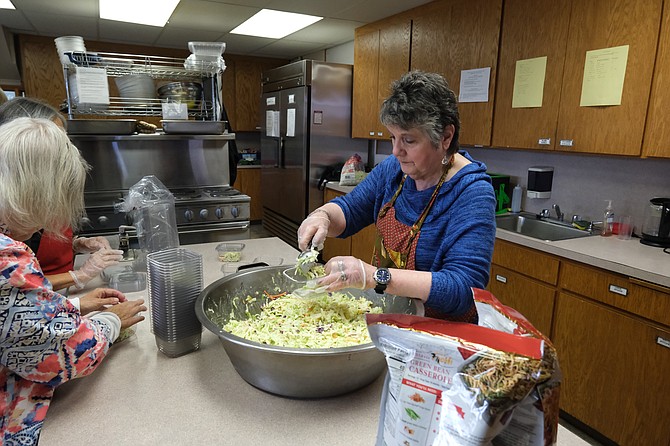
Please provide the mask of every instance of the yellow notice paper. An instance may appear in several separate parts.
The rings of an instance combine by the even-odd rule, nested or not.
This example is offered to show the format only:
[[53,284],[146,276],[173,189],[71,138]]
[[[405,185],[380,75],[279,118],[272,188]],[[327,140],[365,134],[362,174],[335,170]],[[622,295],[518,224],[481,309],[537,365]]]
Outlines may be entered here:
[[629,45],[626,45],[617,47],[607,48],[599,50],[587,51],[586,55],[581,97],[580,106],[597,106],[620,105],[622,94],[627,63],[627,58],[629,49]]
[[513,95],[512,102],[512,108],[524,108],[541,107],[543,99],[543,92],[546,70],[547,56],[522,60],[518,60],[516,64]]

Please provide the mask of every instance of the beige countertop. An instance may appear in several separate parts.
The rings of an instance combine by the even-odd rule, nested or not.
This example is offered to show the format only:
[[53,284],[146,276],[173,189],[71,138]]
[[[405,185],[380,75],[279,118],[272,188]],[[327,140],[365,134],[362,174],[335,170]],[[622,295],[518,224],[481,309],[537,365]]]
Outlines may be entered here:
[[[320,444],[330,446],[371,446],[376,436],[384,374],[368,386],[349,394],[325,399],[303,400],[275,396],[250,386],[235,371],[217,337],[208,331],[203,331],[200,350],[175,358],[169,358],[158,351],[148,317],[129,339],[111,347],[109,354],[92,375],[66,383],[57,389],[46,419],[40,440],[40,446],[87,443],[99,445],[192,445],[287,446]],[[278,238],[242,240],[245,244],[240,265],[262,255],[283,257],[286,264],[293,263],[298,252]],[[215,249],[216,243],[183,246],[203,255],[204,286],[222,277],[220,263]],[[564,427],[559,425],[558,446],[588,446],[586,442]],[[147,298],[147,290],[127,294],[128,299]],[[97,278],[84,292],[103,283]]]
[[[102,364],[92,375],[66,383],[58,388],[47,415],[40,441],[40,446],[59,445],[81,442],[102,445],[301,445],[318,444],[331,445],[372,445],[376,434],[382,377],[363,389],[344,396],[315,400],[300,400],[274,396],[250,386],[236,373],[217,337],[208,331],[203,331],[200,350],[177,358],[169,358],[158,351],[148,318],[138,325],[136,333],[130,338],[112,347]],[[241,263],[252,261],[255,257],[263,255],[283,257],[285,263],[293,263],[298,252],[278,238],[271,238],[246,240]],[[183,246],[203,254],[204,286],[222,277],[215,247],[217,243]],[[126,295],[131,299],[147,298],[147,290]],[[102,284],[98,282],[90,284],[89,289]]]

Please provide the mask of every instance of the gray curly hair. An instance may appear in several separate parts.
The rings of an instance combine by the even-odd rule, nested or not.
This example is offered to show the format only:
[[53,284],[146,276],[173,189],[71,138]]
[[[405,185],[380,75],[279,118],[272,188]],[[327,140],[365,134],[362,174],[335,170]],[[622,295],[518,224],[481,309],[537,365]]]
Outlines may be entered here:
[[458,152],[459,142],[460,123],[456,97],[444,77],[436,73],[431,73],[415,70],[405,74],[399,79],[392,83],[390,96],[383,102],[380,113],[380,120],[384,126],[396,126],[405,130],[416,128],[423,130],[429,137],[434,147],[439,147],[446,127],[450,125],[454,125],[454,134],[447,152],[448,156]]

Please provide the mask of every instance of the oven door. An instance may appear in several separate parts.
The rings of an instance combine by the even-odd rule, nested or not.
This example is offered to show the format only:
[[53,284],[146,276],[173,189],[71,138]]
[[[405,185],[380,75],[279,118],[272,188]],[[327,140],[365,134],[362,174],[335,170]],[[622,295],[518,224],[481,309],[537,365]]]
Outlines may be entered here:
[[195,225],[178,225],[178,232],[180,244],[185,245],[201,243],[247,239],[250,238],[250,221],[235,221],[233,222],[204,223]]

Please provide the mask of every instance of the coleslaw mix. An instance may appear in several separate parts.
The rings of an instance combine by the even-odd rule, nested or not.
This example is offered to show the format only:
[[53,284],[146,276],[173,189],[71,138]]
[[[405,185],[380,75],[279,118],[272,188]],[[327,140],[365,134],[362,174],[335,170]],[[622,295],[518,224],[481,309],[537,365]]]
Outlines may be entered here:
[[410,315],[388,314],[366,316],[371,337],[377,348],[386,355],[388,370],[383,390],[376,446],[448,446],[548,446],[556,444],[559,412],[560,372],[554,348],[548,339],[540,333],[517,311],[503,305],[487,290],[472,289],[479,316],[479,325],[459,323]]
[[371,342],[365,320],[365,313],[381,313],[382,309],[363,297],[356,298],[347,293],[335,292],[333,293],[315,293],[307,297],[301,297],[294,294],[287,294],[268,301],[263,307],[261,312],[241,320],[231,318],[222,328],[235,335],[252,341],[275,346],[310,349],[348,347]]

